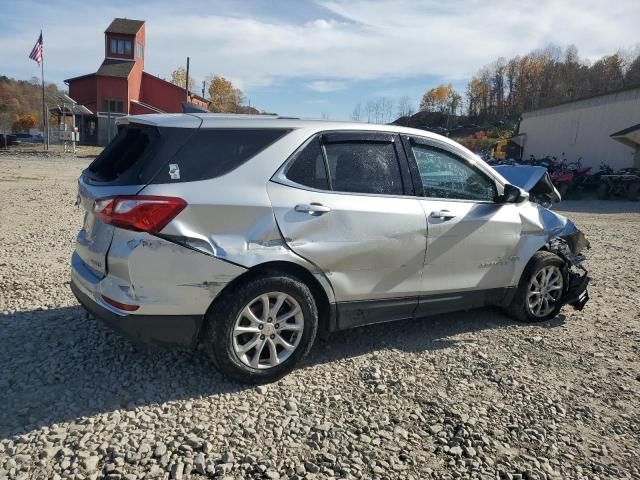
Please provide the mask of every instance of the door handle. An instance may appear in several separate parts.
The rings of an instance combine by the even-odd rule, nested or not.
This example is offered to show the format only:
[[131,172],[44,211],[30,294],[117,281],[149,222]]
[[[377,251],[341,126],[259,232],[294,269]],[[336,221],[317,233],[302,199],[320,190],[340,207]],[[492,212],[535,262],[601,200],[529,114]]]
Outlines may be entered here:
[[433,218],[445,220],[455,218],[455,215],[450,212],[451,211],[445,210],[442,210],[438,211],[434,211],[429,215]]
[[309,204],[299,204],[294,207],[294,211],[302,213],[306,213],[313,216],[318,216],[322,215],[331,211],[331,208],[316,202],[313,202]]

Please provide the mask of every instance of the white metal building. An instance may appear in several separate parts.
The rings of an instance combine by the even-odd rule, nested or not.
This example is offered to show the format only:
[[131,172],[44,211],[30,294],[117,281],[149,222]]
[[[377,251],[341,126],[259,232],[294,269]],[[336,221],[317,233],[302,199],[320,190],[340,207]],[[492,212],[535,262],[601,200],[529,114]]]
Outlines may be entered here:
[[589,166],[597,170],[601,162],[615,169],[634,167],[640,167],[640,144],[634,140],[635,136],[628,136],[623,141],[618,134],[627,131],[640,124],[640,87],[636,87],[533,111],[527,112],[522,115],[519,133],[523,135],[523,158],[549,156],[561,157],[563,151],[568,161],[574,161],[581,157],[583,166]]

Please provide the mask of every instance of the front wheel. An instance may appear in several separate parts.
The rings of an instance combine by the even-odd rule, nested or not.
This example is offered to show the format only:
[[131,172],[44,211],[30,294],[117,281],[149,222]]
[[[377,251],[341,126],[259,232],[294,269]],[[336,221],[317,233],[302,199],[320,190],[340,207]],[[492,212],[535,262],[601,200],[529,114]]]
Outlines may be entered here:
[[532,258],[525,269],[522,276],[515,296],[508,308],[509,314],[516,320],[522,322],[540,322],[548,320],[556,316],[562,307],[561,299],[565,289],[564,262],[559,256],[547,251],[539,251]]
[[272,274],[251,279],[222,294],[207,316],[204,343],[209,355],[224,375],[244,383],[260,384],[275,381],[290,372],[310,350],[317,332],[318,316],[316,304],[308,287],[296,278],[282,274]]

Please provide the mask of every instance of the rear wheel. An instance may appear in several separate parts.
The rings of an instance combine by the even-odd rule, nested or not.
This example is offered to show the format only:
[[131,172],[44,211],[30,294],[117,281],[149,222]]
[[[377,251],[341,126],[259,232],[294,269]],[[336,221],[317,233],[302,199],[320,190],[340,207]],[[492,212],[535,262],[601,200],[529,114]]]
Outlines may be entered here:
[[627,198],[632,201],[638,201],[640,198],[640,183],[633,183],[628,187],[627,194]]
[[221,372],[227,376],[244,383],[265,383],[275,381],[290,372],[308,352],[312,345],[317,331],[318,315],[314,299],[308,287],[296,278],[286,275],[274,274],[251,279],[227,292],[214,306],[208,315],[204,341],[207,352]]
[[508,312],[515,320],[523,322],[541,322],[555,317],[562,307],[561,298],[564,292],[565,282],[563,271],[564,263],[562,259],[553,253],[545,251],[540,251],[533,256],[524,271],[515,296],[511,304],[508,308]]

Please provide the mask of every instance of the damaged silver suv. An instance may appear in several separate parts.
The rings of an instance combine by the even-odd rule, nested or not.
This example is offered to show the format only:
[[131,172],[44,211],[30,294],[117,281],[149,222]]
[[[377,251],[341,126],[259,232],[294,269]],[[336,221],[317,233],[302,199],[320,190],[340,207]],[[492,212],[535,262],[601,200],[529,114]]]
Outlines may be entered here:
[[309,351],[317,335],[364,325],[492,305],[502,307],[517,321],[544,321],[555,316],[566,303],[580,310],[586,304],[588,276],[581,264],[588,242],[571,221],[528,200],[528,193],[510,184],[475,155],[451,140],[427,132],[394,126],[302,120],[269,116],[230,116],[205,114],[127,116],[119,121],[117,136],[82,174],[78,182],[78,201],[86,213],[71,262],[71,287],[81,304],[96,317],[136,341],[193,348],[201,343],[221,372],[242,382],[258,383],[276,380],[294,368]]

